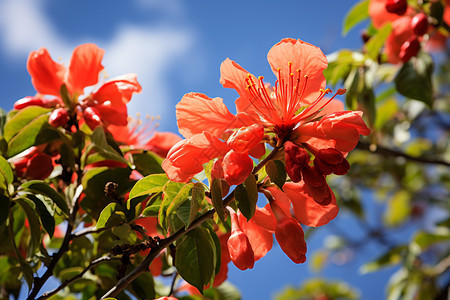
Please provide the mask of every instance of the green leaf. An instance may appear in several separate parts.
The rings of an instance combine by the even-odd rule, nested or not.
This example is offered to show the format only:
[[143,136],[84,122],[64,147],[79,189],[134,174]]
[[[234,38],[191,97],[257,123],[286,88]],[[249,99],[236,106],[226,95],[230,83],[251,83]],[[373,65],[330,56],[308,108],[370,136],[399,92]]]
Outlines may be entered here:
[[1,227],[6,221],[8,217],[10,208],[10,198],[2,194],[0,194],[0,234],[1,232]]
[[389,201],[385,212],[383,218],[384,223],[389,226],[397,226],[401,224],[406,221],[409,216],[411,210],[410,199],[411,195],[405,190],[397,191]]
[[34,202],[35,206],[36,207],[40,217],[42,225],[52,239],[55,228],[54,210],[53,206],[54,204],[52,200],[46,197],[38,197],[34,195],[28,193],[27,198]]
[[222,198],[222,184],[221,179],[216,178],[212,180],[211,187],[211,193],[212,203],[219,218],[224,224],[225,222],[225,215]]
[[169,180],[166,174],[153,174],[143,178],[136,183],[130,192],[129,197],[130,200],[136,197],[162,192],[164,186]]
[[24,210],[28,220],[31,236],[29,246],[27,249],[27,256],[31,256],[38,247],[40,243],[41,239],[41,235],[40,224],[38,216],[36,215],[34,203],[30,200],[24,198],[20,198],[16,200]]
[[239,209],[245,217],[249,220],[253,217],[256,209],[256,205],[258,198],[258,194],[256,181],[254,175],[250,173],[250,175],[245,181],[245,182],[237,186],[235,190],[235,198]]
[[99,229],[100,228],[107,227],[111,227],[126,221],[124,212],[120,209],[116,203],[111,203],[105,207],[100,214],[96,227]]
[[150,216],[157,217],[162,203],[162,195],[160,192],[159,194],[155,194],[155,195],[151,197],[142,213],[143,216]]
[[414,244],[420,247],[421,250],[423,251],[432,245],[437,243],[446,242],[450,241],[450,232],[447,228],[447,230],[443,232],[434,233],[430,233],[422,231],[419,231],[414,238],[413,241]]
[[375,61],[377,61],[380,50],[383,46],[385,42],[392,30],[392,27],[390,23],[387,23],[381,27],[374,36],[372,36],[366,44],[367,53],[370,58]]
[[135,154],[133,156],[133,161],[137,171],[145,176],[153,174],[157,174],[164,173],[164,171],[161,166],[163,159],[159,156],[150,151],[146,151],[146,152]]
[[342,33],[344,37],[348,32],[351,29],[356,25],[365,19],[369,17],[369,0],[364,0],[355,4],[348,12],[344,18]]
[[396,87],[399,93],[409,98],[424,102],[427,106],[431,108],[433,101],[433,90],[431,77],[433,70],[433,61],[430,55],[422,51],[417,57],[410,60],[402,66],[395,78]]
[[276,184],[281,190],[286,180],[286,173],[284,164],[279,160],[270,160],[270,162],[269,160],[265,166],[266,170],[266,171],[271,181],[272,182]]
[[377,106],[377,116],[375,124],[375,128],[380,129],[390,120],[393,118],[396,113],[397,113],[398,109],[397,101],[393,98],[389,98],[381,104]]
[[175,260],[175,265],[181,277],[196,288],[203,294],[203,288],[210,280],[214,271],[214,251],[212,247],[211,237],[208,230],[201,228],[195,228],[187,234],[185,239],[178,245]]
[[193,186],[192,182],[182,187],[175,197],[171,202],[167,210],[166,215],[167,217],[171,214],[179,207],[184,203],[189,200],[189,196]]
[[58,135],[55,136],[53,130],[49,129],[50,125],[48,123],[48,114],[37,117],[23,127],[8,143],[8,149],[6,155],[7,157],[11,157],[27,149],[32,146],[44,143],[54,139],[58,137]]
[[402,246],[398,246],[389,250],[374,261],[364,264],[360,269],[360,273],[364,274],[372,272],[377,271],[382,268],[394,265],[399,264],[405,256],[405,251],[406,253],[407,247],[403,245]]
[[165,229],[167,229],[167,225],[168,225],[166,221],[167,214],[167,210],[172,203],[176,198],[179,193],[183,194],[179,197],[182,197],[184,194],[184,190],[182,193],[182,191],[186,185],[187,184],[183,183],[168,181],[164,186],[163,191],[164,195],[163,198],[158,215],[158,221],[161,226]]
[[106,137],[104,130],[102,126],[98,126],[100,127],[95,128],[93,132],[91,137],[94,149],[106,159],[110,159],[122,162],[128,165],[129,165],[129,162],[123,157],[121,151],[120,153],[120,149],[116,149],[109,144]]
[[194,221],[204,199],[205,195],[205,188],[203,184],[199,182],[195,183],[192,189],[192,193],[190,211],[189,220],[188,224],[186,228]]
[[[190,203],[188,202],[184,202],[181,206],[176,209],[176,215],[181,222],[183,222],[185,228],[188,228],[189,224],[190,207]],[[173,227],[175,226],[171,226]],[[175,228],[171,228],[173,229]]]
[[7,115],[4,109],[0,108],[0,138],[3,137],[4,127],[6,123]]
[[69,210],[66,202],[64,198],[57,192],[46,183],[44,181],[38,180],[31,180],[21,185],[20,187],[25,190],[36,193],[41,194],[50,198],[61,210],[67,214],[69,214]]
[[351,110],[356,110],[358,105],[357,101],[359,93],[363,90],[364,82],[362,76],[360,76],[359,68],[353,68],[350,72],[349,76],[346,79],[344,83],[344,87],[346,88],[346,92],[345,96],[347,108]]
[[7,122],[4,126],[3,138],[8,142],[16,135],[34,120],[40,116],[44,114],[48,113],[52,110],[38,106],[30,106],[20,110],[10,119]]
[[7,184],[11,184],[14,179],[14,176],[10,165],[6,159],[4,157],[0,156],[0,173],[4,178],[5,179]]

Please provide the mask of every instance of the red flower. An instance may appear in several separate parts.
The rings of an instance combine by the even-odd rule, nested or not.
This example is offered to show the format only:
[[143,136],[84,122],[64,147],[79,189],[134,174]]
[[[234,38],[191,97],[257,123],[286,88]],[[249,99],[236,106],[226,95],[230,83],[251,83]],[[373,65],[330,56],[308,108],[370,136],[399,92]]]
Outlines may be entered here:
[[[52,60],[46,48],[31,52],[28,58],[27,64],[27,68],[32,78],[32,83],[38,93],[45,95],[53,95],[62,98],[68,96],[70,99],[70,104],[67,108],[73,113],[78,108],[82,114],[86,122],[92,129],[102,124],[127,125],[127,110],[126,105],[130,100],[133,93],[140,92],[141,88],[134,74],[128,74],[108,81],[104,83],[94,92],[83,97],[85,88],[97,84],[99,80],[99,74],[103,67],[101,63],[104,53],[104,51],[94,44],[84,44],[75,48],[68,68]],[[61,88],[64,83],[66,85],[69,95],[61,95]]]
[[[327,66],[326,58],[319,48],[300,40],[284,39],[269,50],[268,59],[273,71],[278,78],[273,89],[265,84],[262,77],[256,78],[230,59],[226,59],[221,66],[221,82],[223,86],[236,89],[240,96],[236,101],[237,115],[231,114],[220,98],[210,98],[204,94],[192,93],[185,95],[177,106],[177,117],[180,133],[189,139],[189,144],[193,146],[193,137],[207,132],[218,139],[209,138],[210,147],[216,156],[203,154],[207,148],[206,144],[199,145],[189,156],[195,158],[184,165],[180,163],[174,168],[174,162],[180,156],[188,155],[185,148],[179,151],[171,151],[163,167],[170,179],[177,181],[189,181],[195,174],[192,170],[202,171],[201,164],[215,158],[222,158],[227,152],[221,145],[222,140],[228,142],[228,146],[240,153],[262,155],[264,149],[262,141],[265,134],[274,134],[281,146],[287,141],[300,142],[303,137],[298,131],[303,127],[317,127],[319,124],[310,120],[333,118],[332,113],[338,106],[333,104],[334,96],[330,99],[324,97],[330,90],[323,90],[325,83],[323,71]],[[325,123],[333,132],[327,133],[316,133],[325,139],[328,144],[346,144],[343,148],[347,152],[354,148],[359,138],[359,133],[366,134],[370,132],[362,120],[361,113],[349,112],[341,112],[340,119]],[[339,122],[347,124],[355,123],[357,127],[365,127],[361,130],[349,128],[343,136],[334,129],[348,126],[339,126]],[[225,152],[213,150],[219,147]],[[337,94],[342,94],[344,90],[338,90]],[[181,172],[190,176],[180,176]],[[239,139],[240,134],[246,139]],[[327,148],[338,148],[327,145]],[[327,141],[333,139],[336,134],[336,140]],[[242,140],[249,140],[245,144]],[[320,146],[314,142],[315,147]]]

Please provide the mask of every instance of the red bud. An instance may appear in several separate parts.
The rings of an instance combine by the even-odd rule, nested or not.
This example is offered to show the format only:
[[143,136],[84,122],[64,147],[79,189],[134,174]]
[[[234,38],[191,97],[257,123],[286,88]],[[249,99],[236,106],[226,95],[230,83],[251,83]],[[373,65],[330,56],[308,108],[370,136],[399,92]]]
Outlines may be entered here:
[[251,173],[253,169],[253,160],[245,153],[239,153],[231,150],[224,156],[223,160],[222,165],[224,173],[224,178],[229,185],[238,185],[244,182]]
[[231,212],[232,224],[232,229],[231,234],[227,242],[228,250],[231,260],[235,265],[235,266],[241,270],[244,270],[253,268],[255,260],[254,257],[254,253],[248,238],[242,230],[241,230],[237,216],[236,212]]
[[396,14],[401,16],[405,14],[408,6],[406,0],[387,0],[385,7],[388,12]]
[[83,112],[84,119],[87,124],[92,130],[101,125],[102,123],[100,116],[100,112],[97,108],[93,107],[87,107]]
[[43,101],[43,99],[29,96],[28,96],[18,100],[14,103],[14,109],[19,110],[29,106],[44,106]]
[[405,63],[409,61],[412,57],[417,55],[421,47],[419,40],[415,36],[413,37],[403,43],[400,50],[399,58]]
[[243,127],[236,131],[228,138],[227,145],[235,151],[241,153],[247,152],[253,148],[261,142],[264,136],[264,127],[258,124],[255,124],[247,127]]
[[423,13],[417,13],[411,20],[411,26],[413,29],[414,33],[418,36],[422,36],[428,32],[429,22],[428,23],[427,15]]
[[57,128],[55,127],[64,126],[69,121],[70,117],[66,109],[64,108],[57,108],[51,113],[49,119],[49,123],[51,126]]

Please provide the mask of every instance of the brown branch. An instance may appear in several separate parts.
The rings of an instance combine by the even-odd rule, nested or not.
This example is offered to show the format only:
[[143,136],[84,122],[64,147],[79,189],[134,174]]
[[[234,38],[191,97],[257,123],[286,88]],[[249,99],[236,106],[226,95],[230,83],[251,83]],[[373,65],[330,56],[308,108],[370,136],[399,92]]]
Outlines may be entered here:
[[357,146],[358,149],[369,151],[373,153],[390,156],[397,157],[402,157],[408,160],[421,163],[434,164],[448,166],[450,166],[450,162],[444,161],[445,160],[423,157],[418,157],[409,155],[403,152],[387,148],[383,146],[378,145],[372,146],[372,144],[360,141]]
[[67,286],[71,284],[82,277],[85,273],[98,264],[99,264],[105,261],[109,261],[118,258],[113,258],[109,256],[104,256],[92,261],[82,272],[63,282],[60,286],[53,290],[45,293],[37,299],[40,300],[46,299],[54,295]]
[[[33,287],[28,296],[27,300],[35,299],[38,293],[46,282],[53,274],[54,269],[56,265],[63,255],[68,251],[70,242],[72,239],[72,231],[74,227],[74,223],[77,211],[78,211],[78,201],[82,191],[78,192],[80,188],[77,188],[77,192],[74,198],[73,206],[70,213],[67,227],[65,235],[61,246],[59,250],[53,255],[45,273],[40,277],[35,277]],[[80,186],[82,190],[82,186]]]

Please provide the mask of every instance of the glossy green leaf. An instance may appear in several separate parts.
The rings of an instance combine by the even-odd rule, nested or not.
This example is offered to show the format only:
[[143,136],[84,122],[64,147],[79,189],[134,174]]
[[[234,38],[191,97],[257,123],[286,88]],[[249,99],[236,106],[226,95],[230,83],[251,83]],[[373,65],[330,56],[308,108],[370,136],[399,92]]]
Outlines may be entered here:
[[167,219],[166,221],[167,214],[167,210],[177,196],[180,191],[185,187],[185,183],[183,183],[168,181],[164,186],[163,191],[164,195],[163,198],[158,215],[158,221],[161,226],[165,229],[167,229]]
[[16,135],[34,120],[40,116],[44,114],[49,113],[52,109],[45,108],[38,106],[30,106],[20,110],[11,118],[7,122],[4,127],[3,136],[8,143],[12,138]]
[[[191,207],[189,202],[186,201],[180,206],[176,209],[176,215],[181,222],[183,223],[185,228],[188,228],[189,224],[189,219]],[[178,229],[182,227],[172,226],[173,228],[172,229],[178,230]],[[173,227],[177,227],[178,228],[175,228]]]
[[51,199],[61,210],[67,214],[69,213],[69,210],[66,202],[64,198],[57,192],[46,183],[44,181],[38,180],[33,180],[26,182],[20,186],[24,190],[44,195]]
[[342,33],[345,36],[348,32],[351,29],[356,25],[364,20],[369,17],[369,0],[364,0],[359,2],[352,6],[344,18]]
[[164,173],[164,171],[161,166],[161,164],[163,160],[161,157],[150,151],[146,151],[146,152],[135,154],[133,156],[133,161],[137,171],[143,175],[146,176],[153,174],[157,174]]
[[192,190],[193,185],[194,184],[191,183],[184,185],[179,191],[175,197],[171,202],[167,210],[166,215],[167,216],[168,216],[184,203],[189,200],[191,190]]
[[[10,165],[6,159],[4,157],[0,156],[0,176],[3,177],[4,181],[7,184],[4,186],[11,184],[14,179],[14,176]],[[3,179],[0,179],[0,183],[2,180]]]
[[374,36],[372,36],[368,42],[366,44],[367,53],[370,58],[375,61],[377,61],[379,53],[385,42],[392,30],[392,27],[390,23],[387,23],[381,27]]
[[[48,123],[48,115],[41,115],[34,119],[23,127],[8,143],[8,149],[6,155],[7,157],[11,157],[27,149],[32,146],[36,145],[55,139],[55,135],[54,135],[52,130],[48,131],[46,129],[50,126]],[[50,133],[50,135],[47,134]]]
[[195,183],[192,189],[192,193],[190,209],[189,221],[187,226],[185,227],[189,226],[196,217],[197,214],[205,197],[205,188],[203,184],[199,182],[198,182],[196,183]]
[[51,238],[53,235],[55,228],[54,208],[53,206],[54,204],[52,200],[46,197],[41,196],[39,197],[28,193],[27,198],[34,202],[36,208],[39,214],[41,222],[44,228],[47,232]]
[[181,277],[196,288],[202,293],[203,291],[203,286],[209,283],[214,271],[214,251],[212,247],[210,234],[208,230],[201,228],[195,228],[187,234],[185,239],[178,245],[175,260],[175,265]]
[[250,175],[245,181],[245,182],[237,186],[235,190],[235,199],[237,203],[239,209],[245,217],[249,220],[253,217],[256,209],[256,205],[258,198],[258,194],[256,181],[254,175],[250,173]]
[[105,207],[100,214],[97,224],[96,228],[111,227],[121,223],[125,222],[125,215],[124,213],[116,203],[111,203]]
[[142,213],[143,216],[150,216],[157,217],[162,203],[162,195],[160,192],[159,194],[155,194],[155,195],[151,197]]
[[138,181],[131,190],[129,195],[129,199],[131,199],[139,196],[148,195],[156,193],[162,192],[164,186],[169,180],[166,174],[153,174],[145,177]]
[[265,166],[266,170],[266,171],[271,181],[272,182],[276,184],[281,190],[286,180],[286,172],[284,164],[279,160],[270,160],[270,162],[269,160]]
[[102,126],[98,126],[100,127],[95,128],[93,132],[91,137],[94,149],[106,159],[114,160],[125,163],[125,164],[129,165],[129,163],[122,155],[120,149],[113,147],[108,143],[104,130]]
[[211,187],[211,193],[212,203],[219,218],[224,224],[225,222],[225,215],[222,198],[222,184],[221,179],[216,178],[212,180]]
[[433,72],[433,60],[429,54],[422,52],[417,57],[410,60],[402,66],[395,78],[396,87],[399,93],[409,98],[418,100],[424,102],[427,106],[431,108],[433,101],[433,90],[431,77]]

